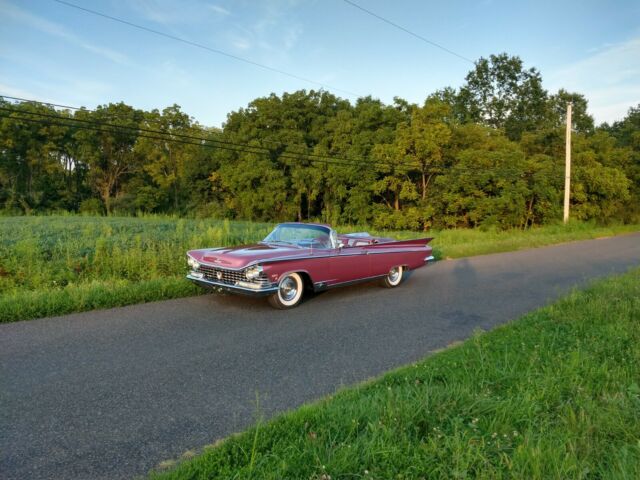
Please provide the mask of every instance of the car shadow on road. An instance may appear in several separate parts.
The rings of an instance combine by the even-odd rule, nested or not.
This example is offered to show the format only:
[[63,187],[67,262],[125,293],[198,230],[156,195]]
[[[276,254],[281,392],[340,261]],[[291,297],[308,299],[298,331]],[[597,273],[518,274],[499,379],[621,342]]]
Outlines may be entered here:
[[467,258],[463,258],[455,261],[455,266],[452,272],[453,281],[455,282],[455,286],[466,286],[468,287],[475,286],[477,282],[477,275],[475,269],[472,264]]

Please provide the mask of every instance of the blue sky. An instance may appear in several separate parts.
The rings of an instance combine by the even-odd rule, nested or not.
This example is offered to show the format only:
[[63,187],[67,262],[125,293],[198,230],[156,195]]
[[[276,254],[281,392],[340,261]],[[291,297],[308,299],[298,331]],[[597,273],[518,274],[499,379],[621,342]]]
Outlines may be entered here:
[[[317,86],[198,49],[75,10],[49,0],[0,0],[0,94],[90,107],[119,100],[143,109],[160,108],[176,103],[203,125],[221,126],[228,112],[245,106],[256,97]],[[359,95],[370,95],[390,103],[395,95],[420,104],[429,93],[446,86],[460,87],[471,64],[420,41],[360,11],[341,0],[95,0],[69,0],[74,3],[206,45]],[[616,120],[624,116],[629,107],[640,103],[640,1],[499,1],[353,0],[364,7],[471,59],[502,52],[520,56],[527,65],[540,69],[547,89],[552,92],[561,87],[586,94],[596,122]],[[336,90],[336,95],[356,100]]]

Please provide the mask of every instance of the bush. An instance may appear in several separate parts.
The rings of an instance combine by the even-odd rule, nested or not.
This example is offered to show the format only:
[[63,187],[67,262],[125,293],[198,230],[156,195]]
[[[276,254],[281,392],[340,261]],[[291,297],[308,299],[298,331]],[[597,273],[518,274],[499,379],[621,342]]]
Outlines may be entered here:
[[80,205],[79,212],[86,215],[100,215],[104,214],[104,210],[102,202],[96,198],[91,198],[82,201]]

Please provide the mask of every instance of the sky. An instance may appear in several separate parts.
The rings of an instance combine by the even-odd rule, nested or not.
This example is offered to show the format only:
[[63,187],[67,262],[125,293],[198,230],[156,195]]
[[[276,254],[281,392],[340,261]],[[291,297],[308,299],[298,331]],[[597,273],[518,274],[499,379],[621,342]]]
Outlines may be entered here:
[[[51,0],[0,0],[0,94],[89,108],[119,100],[138,108],[149,110],[177,104],[202,125],[221,127],[228,113],[247,106],[255,98],[303,89],[318,89],[322,83],[328,91],[352,101],[368,94],[390,104],[396,95],[419,105],[438,88],[461,86],[473,64],[422,41],[371,16],[341,0],[69,0],[70,2],[316,82],[312,83],[156,35],[74,9]],[[473,60],[504,52],[521,57],[527,67],[536,67],[542,75],[545,87],[551,94],[561,88],[584,94],[597,124],[623,119],[630,106],[640,105],[640,1],[572,0],[503,1],[352,0],[358,4],[462,56]]]

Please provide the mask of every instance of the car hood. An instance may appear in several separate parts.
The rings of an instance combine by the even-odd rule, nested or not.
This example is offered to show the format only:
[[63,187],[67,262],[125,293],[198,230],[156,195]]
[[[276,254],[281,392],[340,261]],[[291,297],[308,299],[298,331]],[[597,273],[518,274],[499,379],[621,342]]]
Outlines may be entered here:
[[310,256],[310,249],[296,247],[277,244],[260,243],[260,244],[223,248],[192,250],[187,253],[199,262],[216,266],[223,268],[244,268],[250,264],[272,259]]

